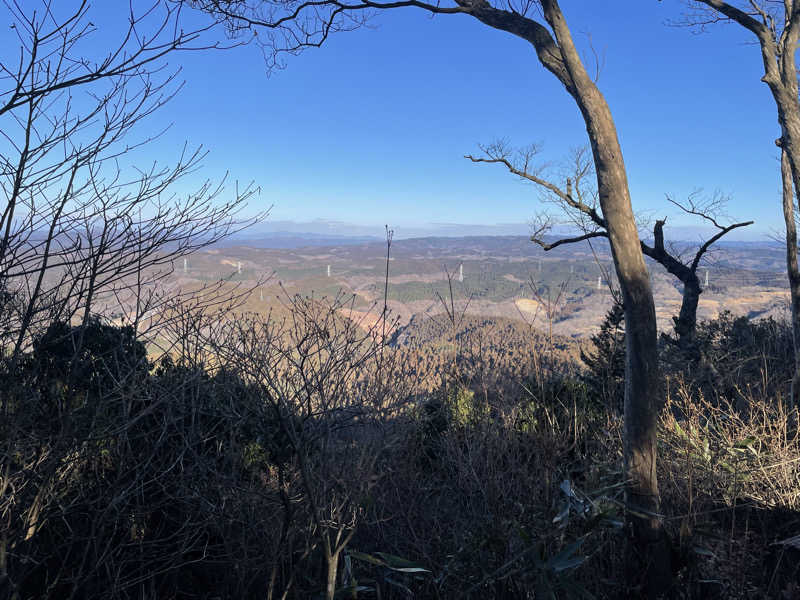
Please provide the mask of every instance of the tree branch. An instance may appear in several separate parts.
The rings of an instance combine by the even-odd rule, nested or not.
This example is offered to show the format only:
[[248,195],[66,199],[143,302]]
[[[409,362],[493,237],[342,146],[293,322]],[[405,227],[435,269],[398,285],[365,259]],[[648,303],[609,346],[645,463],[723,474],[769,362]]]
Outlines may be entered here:
[[[293,9],[278,0],[271,0],[261,3],[267,7],[261,12],[244,2],[229,2],[221,0],[190,0],[190,4],[225,21],[231,35],[260,28],[272,33],[265,39],[257,38],[259,44],[271,51],[272,57],[268,68],[278,67],[277,55],[281,53],[296,54],[305,48],[321,46],[331,32],[354,29],[364,24],[369,18],[368,13],[356,18],[355,13],[366,13],[371,10],[383,10],[409,7],[424,10],[433,14],[467,14],[493,28],[508,32],[532,44],[542,65],[554,74],[559,80],[572,93],[575,87],[565,67],[559,46],[545,25],[526,16],[527,11],[503,10],[492,6],[485,0],[453,0],[456,6],[444,6],[419,0],[400,0],[392,2],[374,2],[370,0],[348,3],[337,0],[308,0],[297,5]],[[352,21],[348,22],[342,20],[345,16]]]
[[695,0],[699,3],[704,4],[728,18],[738,23],[755,34],[760,39],[764,36],[769,36],[769,31],[766,25],[755,18],[746,12],[722,0]]
[[[604,229],[606,228],[606,220],[597,213],[596,209],[575,198],[572,192],[572,179],[567,179],[567,191],[563,190],[551,182],[527,170],[528,157],[526,155],[525,168],[520,168],[512,163],[506,156],[506,150],[498,143],[482,149],[488,158],[476,157],[469,155],[465,155],[466,158],[475,163],[503,164],[509,172],[538,185],[551,192],[570,207],[589,217],[594,224]],[[576,185],[578,179],[586,174],[579,171],[576,175]]]
[[748,221],[733,224],[724,228],[704,243],[697,252],[690,268],[694,272],[695,272],[703,255],[715,242],[731,231],[738,228],[752,225],[755,221]]
[[579,236],[568,238],[562,238],[552,243],[545,243],[542,239],[535,235],[531,236],[531,240],[547,251],[551,250],[561,245],[575,243],[598,237],[608,238],[608,233],[605,231],[594,231]]

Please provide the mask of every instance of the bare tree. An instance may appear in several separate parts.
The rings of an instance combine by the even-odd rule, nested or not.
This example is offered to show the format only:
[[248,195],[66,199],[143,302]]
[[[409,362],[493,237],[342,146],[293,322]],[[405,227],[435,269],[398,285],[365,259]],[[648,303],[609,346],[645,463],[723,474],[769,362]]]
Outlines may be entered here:
[[27,348],[32,335],[42,332],[53,320],[86,322],[100,306],[123,316],[138,329],[147,327],[164,297],[153,285],[171,272],[173,261],[235,232],[254,220],[237,216],[255,188],[237,189],[232,200],[219,202],[224,186],[205,181],[183,198],[171,192],[173,184],[197,170],[205,152],[185,149],[174,166],[131,167],[124,164],[159,133],[136,136],[140,123],[167,102],[181,87],[163,59],[171,51],[214,47],[199,43],[203,29],[186,32],[178,28],[178,8],[158,1],[138,15],[132,10],[118,44],[102,57],[82,56],[83,42],[95,33],[87,2],[78,2],[68,11],[45,0],[36,8],[13,2],[5,3],[6,14],[19,45],[0,56],[0,190],[6,202],[0,217],[0,286],[7,298],[2,307],[4,326],[0,339],[4,354],[17,357]]
[[[307,531],[306,556],[320,548],[325,566],[325,598],[332,600],[336,594],[340,559],[363,517],[365,500],[378,479],[377,466],[381,453],[387,446],[385,424],[411,394],[413,382],[398,353],[384,353],[383,322],[368,324],[362,319],[351,319],[353,298],[340,295],[330,300],[286,295],[287,318],[279,320],[252,315],[225,322],[217,339],[222,342],[213,345],[216,354],[256,388],[279,425],[287,461],[286,469],[294,473],[297,483],[291,503],[302,504],[294,511],[303,513],[298,518]],[[294,569],[283,582],[284,598],[294,583],[296,573]]]
[[558,0],[500,0],[494,5],[485,0],[456,0],[446,3],[430,3],[419,0],[401,0],[386,2],[367,0],[345,3],[334,0],[309,1],[263,0],[189,0],[190,4],[225,20],[232,35],[265,32],[256,38],[266,51],[270,66],[280,66],[280,56],[322,45],[331,33],[360,27],[374,11],[412,6],[432,14],[455,14],[469,16],[492,28],[507,32],[530,43],[541,65],[557,78],[574,100],[585,121],[594,160],[600,206],[607,223],[608,236],[625,305],[627,338],[625,424],[625,469],[631,529],[648,566],[646,583],[652,595],[665,588],[671,578],[668,542],[663,531],[656,471],[656,440],[658,414],[663,402],[658,373],[656,317],[648,273],[641,250],[631,203],[624,160],[610,108],[582,60]]
[[656,220],[653,229],[653,246],[649,246],[642,240],[642,249],[645,254],[660,264],[683,283],[682,301],[679,315],[674,317],[675,329],[680,341],[685,345],[693,341],[697,322],[697,309],[702,288],[697,273],[698,268],[714,243],[735,229],[751,225],[753,221],[738,222],[725,225],[721,222],[720,209],[725,200],[717,195],[705,200],[692,193],[685,202],[679,202],[668,197],[666,199],[687,214],[701,218],[716,229],[715,233],[698,245],[693,256],[684,257],[678,252],[665,250],[663,229],[666,219]]
[[[542,188],[567,218],[559,221],[551,214],[539,215],[531,240],[547,251],[565,244],[575,243],[598,238],[608,238],[606,222],[597,203],[597,196],[589,182],[593,169],[585,148],[578,148],[573,155],[565,187],[561,187],[546,175],[543,168],[537,168],[535,158],[539,151],[535,146],[515,151],[502,141],[481,148],[483,156],[466,155],[472,162],[500,164],[513,174]],[[643,253],[661,265],[684,285],[679,315],[674,318],[676,334],[684,347],[691,343],[696,327],[698,302],[702,290],[697,270],[712,245],[733,230],[750,225],[753,221],[722,224],[720,215],[726,200],[718,194],[706,199],[702,198],[699,192],[695,192],[683,203],[667,197],[668,201],[688,215],[699,217],[717,231],[697,247],[693,256],[683,256],[684,252],[665,246],[664,229],[666,218],[654,221],[652,246],[640,238],[640,245]],[[546,237],[556,224],[567,224],[581,231],[577,235],[548,241]]]
[[[149,420],[161,410],[177,409],[187,390],[165,384],[161,391],[138,386],[147,374],[146,350],[138,338],[159,321],[174,319],[180,307],[170,290],[159,289],[176,259],[214,242],[252,222],[240,213],[255,188],[237,189],[230,200],[222,202],[223,184],[202,183],[184,198],[172,192],[174,182],[196,171],[204,152],[184,149],[175,166],[129,166],[135,155],[158,134],[136,135],[145,119],[178,92],[177,75],[163,60],[173,51],[214,47],[201,44],[202,29],[186,32],[178,27],[179,9],[160,0],[137,14],[132,8],[118,40],[103,57],[84,56],[87,41],[96,31],[87,1],[22,3],[12,0],[0,4],[7,36],[0,57],[0,192],[5,202],[0,215],[0,410],[0,596],[24,595],[19,585],[42,585],[40,595],[96,597],[80,586],[103,569],[120,569],[113,590],[95,591],[97,597],[112,597],[138,585],[148,576],[115,559],[130,552],[138,537],[138,510],[154,511],[154,503],[142,508],[143,485],[162,487],[164,480],[135,479],[168,439],[167,430],[184,418]],[[101,454],[109,457],[117,440],[133,452],[115,466],[121,479],[95,495],[90,486],[77,493],[67,485],[73,481],[100,481]],[[157,567],[163,573],[193,560],[174,545],[185,542],[202,553],[201,537],[187,523],[178,525],[189,537],[162,537],[157,544],[172,545],[171,558]],[[229,287],[222,282],[199,293],[206,305],[227,299]],[[77,514],[89,528],[60,539],[57,529]],[[28,562],[26,552],[35,547],[45,548],[47,561],[64,554],[60,564]],[[115,333],[95,317],[98,312],[109,318],[114,310],[128,326]],[[105,547],[127,519],[132,534],[114,547]],[[117,506],[130,510],[120,522],[110,518]],[[131,439],[146,440],[161,424],[165,429],[140,446]],[[197,498],[181,491],[183,499],[198,508]]]
[[[754,36],[760,50],[763,66],[761,81],[767,85],[775,103],[781,134],[775,144],[781,149],[782,201],[786,231],[787,257],[787,272],[790,285],[795,362],[795,373],[791,384],[790,395],[794,405],[800,408],[800,267],[798,267],[795,217],[796,203],[800,197],[800,100],[798,93],[796,53],[800,36],[800,4],[792,0],[742,0],[735,2],[720,0],[691,0],[686,3],[689,9],[681,24],[703,29],[718,23],[736,23]],[[795,189],[793,200],[791,186]]]

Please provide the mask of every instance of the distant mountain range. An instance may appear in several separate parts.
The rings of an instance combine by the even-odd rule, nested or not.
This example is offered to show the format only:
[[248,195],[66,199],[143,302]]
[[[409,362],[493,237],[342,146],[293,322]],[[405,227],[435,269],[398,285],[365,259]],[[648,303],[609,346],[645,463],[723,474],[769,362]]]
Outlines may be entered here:
[[291,231],[258,232],[248,231],[227,238],[216,246],[227,247],[243,245],[268,249],[291,249],[305,247],[342,246],[381,242],[381,238],[375,236],[343,235],[324,234],[304,231],[297,232]]
[[[385,226],[363,225],[337,221],[319,219],[308,222],[280,221],[269,221],[258,224],[226,240],[223,246],[244,245],[262,248],[286,249],[306,247],[353,245],[385,241]],[[512,236],[529,236],[531,227],[525,223],[505,223],[488,225],[448,223],[432,223],[424,225],[389,225],[394,232],[394,240],[433,237]],[[672,242],[696,242],[701,239],[706,239],[717,231],[706,228],[679,226],[665,228],[666,238]],[[721,244],[751,242],[772,244],[770,234],[748,228],[736,231],[725,237]],[[555,230],[553,234],[574,235],[575,231],[563,226],[562,231]]]
[[[363,225],[331,220],[317,219],[309,222],[279,221],[268,221],[250,228],[236,237],[240,239],[262,238],[267,239],[297,237],[308,237],[310,242],[324,238],[340,240],[347,238],[357,238],[361,240],[377,241],[385,239],[385,225]],[[530,228],[526,223],[514,223],[489,225],[448,223],[432,223],[423,225],[397,225],[389,224],[389,228],[393,230],[395,239],[403,239],[423,237],[453,237],[503,235],[528,235]]]

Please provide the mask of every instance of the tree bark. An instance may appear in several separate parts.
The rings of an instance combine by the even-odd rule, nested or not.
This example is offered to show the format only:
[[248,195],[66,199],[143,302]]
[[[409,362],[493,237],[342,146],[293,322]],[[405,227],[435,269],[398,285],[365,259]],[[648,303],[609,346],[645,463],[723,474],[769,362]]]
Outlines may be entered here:
[[793,406],[800,407],[800,402],[798,398],[800,394],[800,269],[798,265],[797,236],[794,205],[793,182],[791,165],[786,151],[782,149],[781,156],[782,190],[783,208],[786,231],[786,249],[787,271],[790,287],[791,313],[795,367],[790,390],[790,399]]
[[682,281],[684,286],[680,311],[675,323],[675,330],[678,336],[679,342],[682,346],[686,347],[693,341],[696,328],[697,314],[697,310],[699,302],[699,298],[702,291],[696,273],[693,273],[686,281]]
[[675,320],[675,329],[678,336],[679,344],[683,347],[687,347],[693,338],[696,327],[697,313],[697,307],[699,303],[699,297],[702,292],[696,273],[696,269],[685,265],[667,252],[664,245],[664,236],[663,232],[664,220],[658,220],[653,228],[654,244],[651,248],[641,241],[641,246],[643,253],[662,265],[667,271],[683,283],[684,287],[679,315]]
[[336,581],[338,570],[338,565],[339,551],[337,550],[333,552],[326,551],[326,564],[327,568],[326,587],[326,600],[333,600],[336,592]]

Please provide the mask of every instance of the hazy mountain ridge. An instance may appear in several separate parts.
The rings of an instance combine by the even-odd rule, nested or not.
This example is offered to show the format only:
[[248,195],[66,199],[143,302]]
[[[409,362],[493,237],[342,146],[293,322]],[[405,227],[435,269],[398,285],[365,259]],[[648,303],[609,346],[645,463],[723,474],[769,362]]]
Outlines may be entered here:
[[[238,240],[280,237],[297,237],[299,244],[305,236],[311,245],[316,245],[316,239],[329,237],[335,245],[337,239],[346,243],[346,239],[383,241],[387,225],[380,224],[366,225],[326,219],[317,219],[310,221],[271,220],[256,224],[231,238],[234,243]],[[405,240],[419,238],[508,237],[529,237],[532,227],[528,222],[484,224],[445,222],[434,222],[425,224],[388,224],[396,240]],[[714,229],[696,226],[670,225],[665,229],[669,240],[693,244],[716,233]],[[770,233],[755,228],[746,228],[731,232],[719,245],[745,243],[775,245]],[[573,227],[560,225],[552,229],[553,238],[560,235],[574,235],[579,232]],[[645,238],[652,234],[644,229]]]

